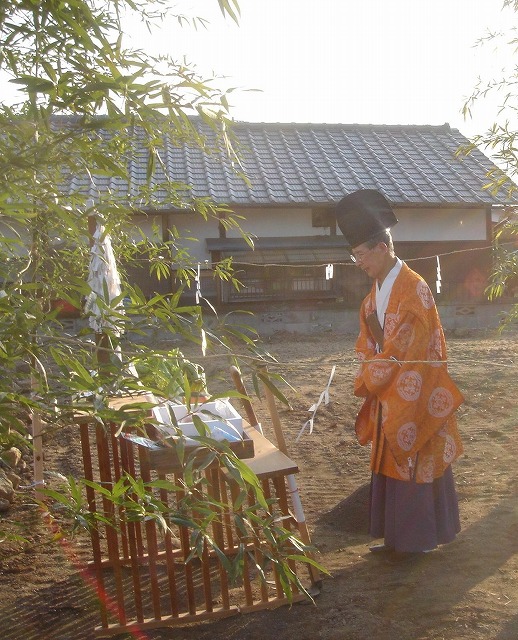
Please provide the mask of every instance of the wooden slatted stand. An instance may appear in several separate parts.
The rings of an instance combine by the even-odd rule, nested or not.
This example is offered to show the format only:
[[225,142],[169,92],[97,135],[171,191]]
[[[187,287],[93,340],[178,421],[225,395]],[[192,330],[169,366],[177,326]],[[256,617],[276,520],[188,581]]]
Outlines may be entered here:
[[[235,524],[233,506],[239,488],[218,464],[204,470],[206,482],[202,491],[226,508],[212,521],[210,534],[229,559],[237,554],[241,543],[246,545],[243,576],[232,585],[220,558],[204,545],[201,555],[188,560],[192,550],[189,528],[172,524],[170,532],[164,535],[153,520],[131,521],[122,510],[90,488],[86,490],[90,510],[104,513],[118,523],[118,527],[101,526],[91,533],[93,557],[91,564],[100,592],[105,595],[100,600],[100,624],[95,631],[97,637],[105,637],[133,630],[179,625],[189,622],[216,618],[288,604],[276,567],[266,569],[267,580],[261,580],[255,565],[267,566],[261,545],[254,542],[254,537],[243,538],[243,534]],[[80,429],[85,478],[111,488],[126,472],[145,483],[155,480],[169,480],[178,488],[174,492],[158,487],[148,490],[174,511],[185,509],[182,470],[175,462],[153,454],[153,447],[141,446],[136,439],[118,436],[116,424],[107,430],[84,417],[77,416]],[[275,499],[278,513],[285,528],[292,528],[296,535],[296,525],[290,515],[286,477],[298,472],[297,465],[254,428],[246,426],[246,434],[253,442],[254,457],[245,461],[258,477],[266,497]],[[292,601],[302,600],[307,596],[294,589]],[[299,575],[299,568],[293,564],[292,569]],[[196,513],[189,513],[189,517],[196,518]]]

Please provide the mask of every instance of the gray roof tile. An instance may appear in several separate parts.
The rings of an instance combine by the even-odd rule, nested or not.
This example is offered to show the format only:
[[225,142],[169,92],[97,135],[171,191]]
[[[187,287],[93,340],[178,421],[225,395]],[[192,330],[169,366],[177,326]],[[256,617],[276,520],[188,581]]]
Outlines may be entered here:
[[[495,197],[481,187],[487,182],[486,175],[495,165],[477,148],[468,157],[458,158],[454,155],[459,147],[470,142],[457,130],[444,126],[248,123],[238,122],[233,124],[233,132],[242,155],[243,168],[250,181],[248,186],[237,174],[221,151],[206,153],[197,147],[165,141],[160,153],[167,174],[174,180],[190,184],[195,196],[209,196],[217,202],[245,206],[276,204],[280,205],[333,204],[345,194],[360,188],[378,188],[394,205],[415,204],[494,204],[506,202],[506,196],[503,192]],[[137,193],[140,186],[145,184],[147,156],[141,137],[137,131],[130,167],[131,184],[127,185],[104,179],[97,182],[101,189],[115,188],[121,192]],[[200,121],[197,125],[209,141],[214,138],[213,133]],[[157,184],[163,179],[164,173],[158,162],[154,178]]]

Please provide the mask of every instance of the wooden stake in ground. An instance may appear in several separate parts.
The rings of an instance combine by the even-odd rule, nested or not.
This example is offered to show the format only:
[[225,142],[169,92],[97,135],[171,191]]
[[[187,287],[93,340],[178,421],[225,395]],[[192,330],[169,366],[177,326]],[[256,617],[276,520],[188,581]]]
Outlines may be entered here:
[[[294,474],[288,474],[286,477],[294,511],[295,520],[296,520],[301,540],[307,546],[311,545],[310,535],[302,505],[296,481]],[[289,457],[282,427],[272,391],[265,383],[264,388],[278,449],[283,453]],[[231,370],[232,377],[238,391],[247,397],[242,399],[248,419],[255,428],[257,428],[258,422],[244,385],[239,371],[236,367],[232,367]],[[320,590],[321,586],[321,578],[316,568],[312,565],[308,565],[311,581],[314,588]],[[267,373],[266,368],[262,367],[262,372]],[[308,553],[307,555],[311,560],[312,558]],[[310,595],[316,595],[315,592]]]
[[240,372],[236,366],[231,366],[230,370],[233,381],[237,391],[242,395],[241,401],[249,423],[263,435],[262,427],[258,421],[242,379]]
[[[43,446],[42,423],[41,416],[39,411],[33,411],[31,417],[33,448],[33,481],[35,489],[35,499],[40,501],[44,498],[41,490],[44,486]],[[31,386],[34,390],[36,387],[36,382],[32,380]]]

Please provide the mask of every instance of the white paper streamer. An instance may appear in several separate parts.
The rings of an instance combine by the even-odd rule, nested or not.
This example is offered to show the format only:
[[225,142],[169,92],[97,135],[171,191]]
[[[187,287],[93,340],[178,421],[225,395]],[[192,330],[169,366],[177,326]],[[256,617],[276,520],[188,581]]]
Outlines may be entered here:
[[207,345],[207,340],[206,333],[204,329],[202,329],[201,332],[201,340],[202,338],[201,345],[202,355],[204,356],[206,355]]
[[197,274],[195,278],[196,286],[196,305],[199,305],[201,294],[201,278],[200,267],[200,263],[198,263],[197,270]]
[[318,402],[312,405],[307,411],[312,412],[312,414],[308,421],[304,424],[297,437],[295,442],[298,442],[307,428],[309,428],[309,433],[311,434],[313,430],[314,423],[314,419],[317,411],[323,401],[326,406],[329,402],[329,389],[335,373],[336,365],[333,365],[329,379],[325,389],[320,395]]
[[333,278],[333,264],[328,264],[326,267],[326,280],[334,279]]
[[441,273],[440,260],[438,255],[436,256],[437,266],[436,291],[438,295],[441,291]]
[[[89,324],[93,330],[99,333],[108,328],[116,333],[116,327],[110,317],[110,310],[113,300],[121,295],[121,283],[110,238],[104,229],[103,225],[97,224],[93,237],[93,242],[89,267],[88,283],[91,291],[86,300],[85,311],[91,313]],[[121,302],[114,310],[118,313],[124,313],[124,308]],[[98,304],[101,299],[103,304]]]

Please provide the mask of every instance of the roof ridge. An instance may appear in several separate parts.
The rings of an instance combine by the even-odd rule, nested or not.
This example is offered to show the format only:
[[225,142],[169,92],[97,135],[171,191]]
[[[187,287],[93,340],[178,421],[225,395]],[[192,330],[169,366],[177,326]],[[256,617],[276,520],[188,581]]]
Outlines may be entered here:
[[[425,124],[367,123],[337,123],[315,122],[269,122],[261,121],[255,122],[230,119],[231,126],[274,128],[296,128],[300,127],[319,128],[333,128],[357,130],[403,130],[407,129],[423,131],[428,131],[436,133],[458,131],[458,129],[452,128],[448,122],[439,125]],[[84,116],[77,114],[56,114],[51,116],[51,120],[57,122],[80,122]],[[203,119],[199,116],[188,116],[190,120],[197,123],[204,124]],[[93,119],[104,120],[110,117],[106,114],[97,114],[92,116]],[[168,117],[164,114],[164,118]]]
[[456,131],[446,122],[441,125],[421,124],[405,124],[361,123],[336,123],[314,122],[253,122],[234,120],[230,122],[232,126],[268,128],[313,128],[363,130],[407,130],[405,129],[424,131],[429,131],[435,133]]

